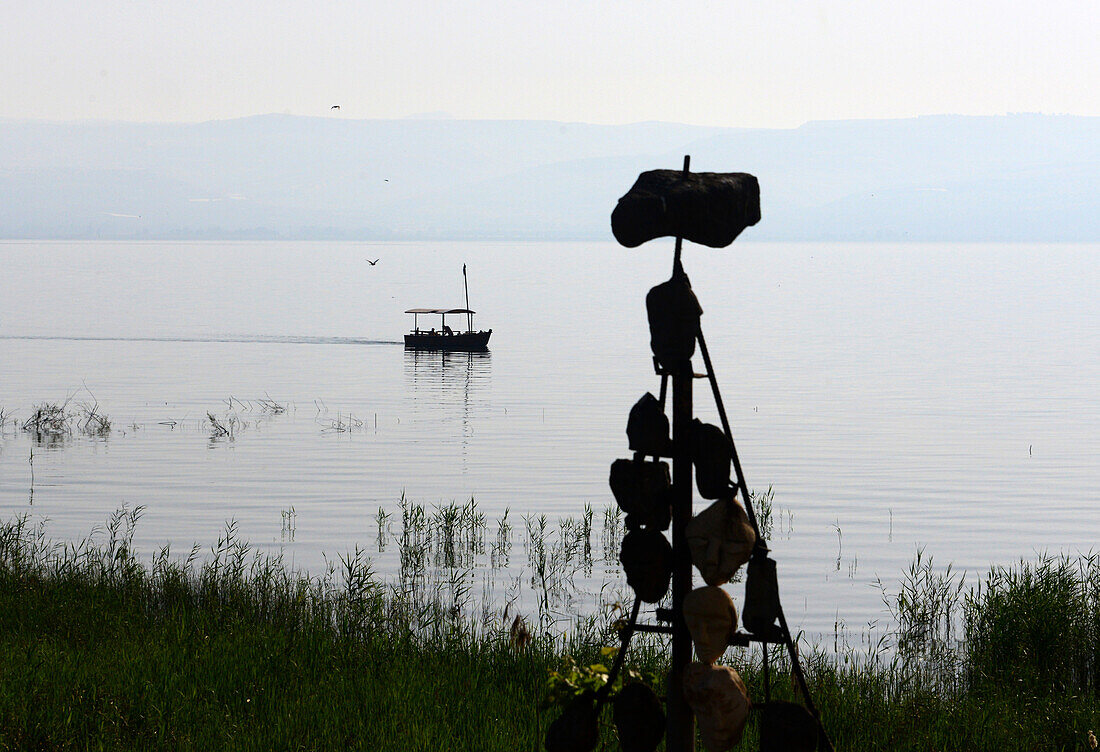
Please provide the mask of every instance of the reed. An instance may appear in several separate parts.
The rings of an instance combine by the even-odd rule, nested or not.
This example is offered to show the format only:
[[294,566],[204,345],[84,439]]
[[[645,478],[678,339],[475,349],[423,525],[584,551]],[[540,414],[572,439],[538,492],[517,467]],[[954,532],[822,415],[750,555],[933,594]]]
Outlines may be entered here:
[[15,423],[12,412],[9,410],[5,409],[3,405],[0,405],[0,436],[4,433],[7,425],[10,423],[14,425]]
[[[545,641],[534,640],[520,651],[500,631],[474,638],[462,629],[416,629],[395,606],[359,549],[341,558],[340,566],[317,578],[296,577],[275,559],[253,555],[230,524],[202,565],[178,561],[164,548],[147,568],[136,564],[129,541],[140,510],[132,509],[113,517],[97,535],[71,547],[49,543],[42,528],[20,518],[0,528],[0,643],[5,661],[0,680],[0,749],[332,749],[496,749],[533,748],[546,719],[531,702],[552,660]],[[439,620],[450,619],[446,609],[432,613]]]
[[1100,701],[1100,558],[1095,554],[1077,557],[1054,557],[1043,553],[1035,562],[1021,561],[1017,567],[994,567],[978,587],[967,593],[963,606],[967,679],[970,683],[990,683],[1016,686],[1029,695],[1091,695]]

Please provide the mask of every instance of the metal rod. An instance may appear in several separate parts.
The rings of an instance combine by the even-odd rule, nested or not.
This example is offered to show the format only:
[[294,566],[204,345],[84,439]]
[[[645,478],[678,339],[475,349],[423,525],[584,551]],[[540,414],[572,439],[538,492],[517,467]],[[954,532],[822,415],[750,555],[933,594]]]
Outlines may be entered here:
[[[731,457],[737,478],[739,490],[743,497],[750,522],[757,535],[757,545],[765,548],[750,500],[746,482],[732,436],[727,416],[717,383],[716,377],[701,328],[698,333],[698,340],[723,428],[730,445]],[[791,660],[793,673],[808,710],[817,721],[822,749],[826,752],[833,752],[833,748],[821,722],[811,697],[799,659],[781,605],[777,603],[778,609],[778,617],[784,640]],[[770,694],[770,685],[768,651],[768,645],[765,643],[763,661],[766,699]]]
[[762,646],[762,659],[763,681],[765,702],[770,702],[770,662],[769,660],[770,646],[766,641]]
[[784,635],[796,681],[803,696],[807,709],[816,720],[819,731],[819,744],[818,749],[824,752],[834,752],[834,749],[826,733],[810,694],[800,662],[798,653],[794,646],[781,604],[777,603],[778,609],[778,619]]
[[617,654],[605,685],[597,693],[597,713],[599,712],[599,708],[605,700],[623,665],[628,646],[636,627],[637,618],[640,610],[641,598],[636,596],[629,621],[620,636],[620,648]]
[[[682,237],[677,236],[675,242],[673,276],[679,273],[683,273],[681,262],[682,241]],[[690,155],[685,155],[682,170],[682,177],[686,179],[689,173],[690,161]]]
[[468,333],[472,331],[472,315],[469,311],[470,307],[469,302],[468,287],[468,283],[466,269],[466,265],[464,262],[463,267],[464,285],[468,325]]
[[757,537],[758,546],[763,544],[761,533],[752,504],[731,431],[730,426],[718,386],[715,373],[702,331],[701,326],[698,333],[698,341],[713,393],[722,426],[730,446],[732,460],[738,486],[741,493],[750,523]]

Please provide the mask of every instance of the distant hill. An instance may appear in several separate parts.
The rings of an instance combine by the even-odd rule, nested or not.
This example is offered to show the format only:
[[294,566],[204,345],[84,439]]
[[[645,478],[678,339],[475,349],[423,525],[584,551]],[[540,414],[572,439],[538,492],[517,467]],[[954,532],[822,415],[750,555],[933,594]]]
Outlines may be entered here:
[[990,117],[939,116],[897,120],[812,122],[795,129],[735,129],[652,123],[612,126],[536,121],[470,121],[447,119],[357,120],[270,115],[192,124],[65,123],[0,120],[0,238],[66,238],[609,239],[610,210],[641,170],[677,167],[688,153],[696,171],[750,171],[761,180],[763,220],[743,237],[761,240],[1100,240],[1100,118],[1033,115]]

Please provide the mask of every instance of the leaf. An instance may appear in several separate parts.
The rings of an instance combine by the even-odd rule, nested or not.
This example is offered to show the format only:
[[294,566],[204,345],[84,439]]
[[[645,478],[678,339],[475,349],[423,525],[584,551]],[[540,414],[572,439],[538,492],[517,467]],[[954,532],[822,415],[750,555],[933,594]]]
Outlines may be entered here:
[[605,646],[600,649],[600,655],[607,657],[616,655],[619,651],[620,647]]

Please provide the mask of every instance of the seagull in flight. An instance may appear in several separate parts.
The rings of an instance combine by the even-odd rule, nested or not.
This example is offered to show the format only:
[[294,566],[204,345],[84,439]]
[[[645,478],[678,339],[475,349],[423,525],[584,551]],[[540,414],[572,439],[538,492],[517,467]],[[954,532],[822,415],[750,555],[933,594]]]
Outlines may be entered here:
[[339,105],[334,105],[330,107],[330,110],[337,110],[341,109]]
[[380,259],[380,258],[373,260],[365,259],[366,262],[372,266],[376,265]]

